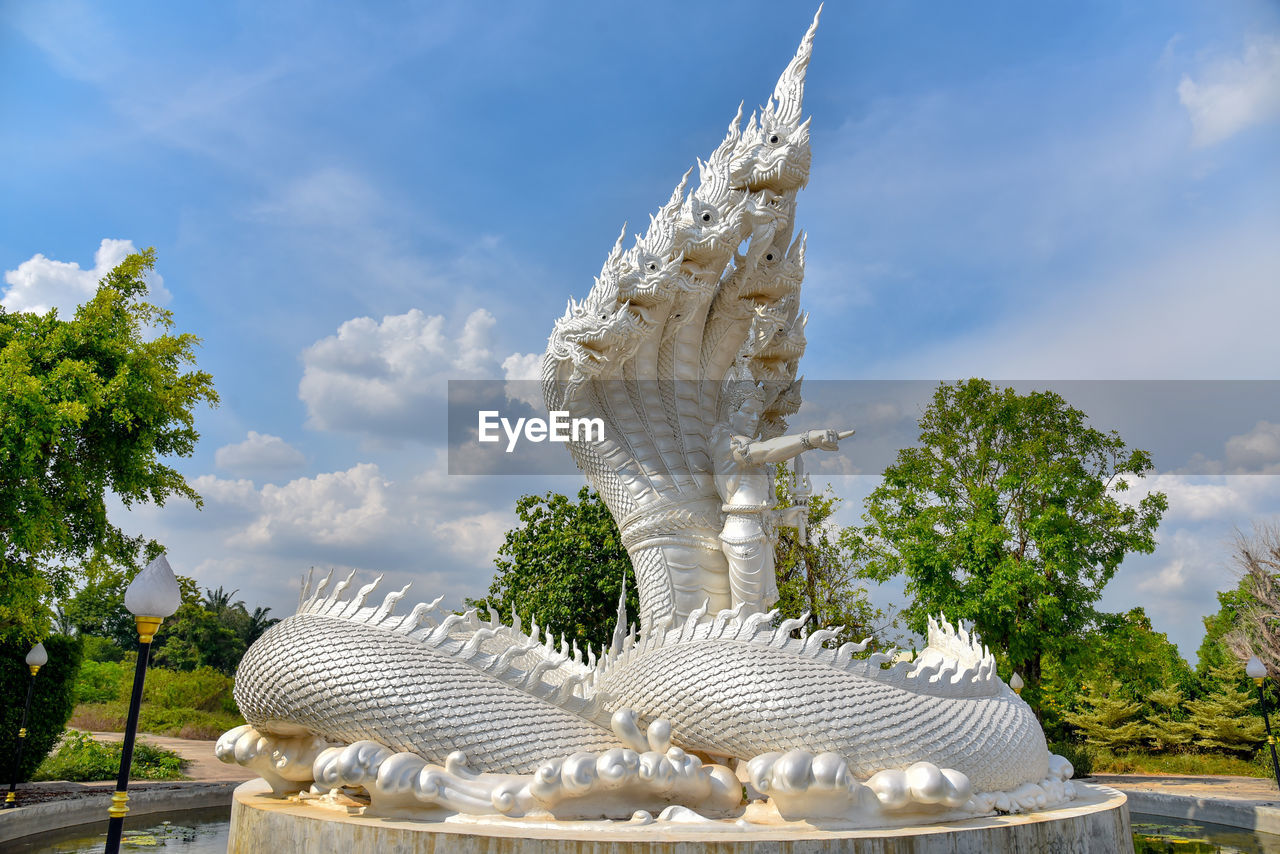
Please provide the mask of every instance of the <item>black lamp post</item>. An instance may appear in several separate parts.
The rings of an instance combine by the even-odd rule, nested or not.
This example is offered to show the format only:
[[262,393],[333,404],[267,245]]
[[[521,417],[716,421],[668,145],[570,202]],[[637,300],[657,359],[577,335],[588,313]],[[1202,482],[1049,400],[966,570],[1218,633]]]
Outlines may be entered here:
[[21,772],[21,765],[27,734],[26,724],[28,719],[37,672],[48,662],[48,655],[42,643],[38,643],[28,653],[25,660],[30,672],[30,678],[20,725],[16,755],[11,774],[11,780],[4,803],[4,808],[11,808],[16,806],[16,785]]
[[1273,769],[1278,786],[1280,786],[1280,763],[1277,759],[1276,740],[1271,730],[1263,686],[1263,682],[1267,675],[1267,670],[1260,658],[1255,655],[1249,659],[1246,665],[1246,674],[1254,680],[1257,689],[1267,735],[1267,741],[1272,759]]
[[165,557],[161,555],[149,564],[130,584],[125,593],[125,607],[134,614],[140,642],[117,782],[117,789],[112,796],[112,803],[108,811],[110,818],[105,850],[106,854],[118,854],[122,836],[124,818],[128,811],[128,782],[146,671],[152,640],[164,618],[173,614],[181,603],[180,591],[175,577]]

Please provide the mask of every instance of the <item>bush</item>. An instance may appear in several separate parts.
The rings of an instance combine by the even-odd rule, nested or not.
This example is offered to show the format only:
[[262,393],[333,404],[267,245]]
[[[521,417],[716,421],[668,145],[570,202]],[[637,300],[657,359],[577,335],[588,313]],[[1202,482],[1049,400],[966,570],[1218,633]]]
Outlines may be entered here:
[[80,636],[84,645],[84,661],[103,662],[119,662],[124,658],[125,652],[120,646],[111,639],[89,634],[85,634]]
[[[44,760],[32,778],[38,780],[63,780],[75,782],[87,782],[114,779],[118,774],[121,758],[122,742],[98,742],[86,733],[70,730],[66,734],[57,751]],[[130,770],[130,778],[135,779],[166,780],[185,779],[182,772],[186,762],[176,753],[138,740],[135,744]]]
[[188,672],[157,668],[148,672],[144,689],[144,701],[163,708],[174,709],[184,708],[208,712],[237,712],[231,697],[233,680],[209,666],[203,666]]
[[96,660],[85,660],[82,664],[76,684],[76,704],[89,703],[105,703],[128,699],[134,670],[133,664],[128,662],[107,662]]
[[[21,767],[17,769],[18,781],[26,781],[44,758],[55,746],[75,705],[76,680],[82,657],[82,645],[79,638],[55,635],[43,640],[50,659],[35,678]],[[24,660],[30,645],[0,644],[0,698],[5,698],[0,712],[0,751],[6,775],[12,773],[13,758],[16,754],[24,700],[31,680],[29,669]]]
[[1049,744],[1049,752],[1065,757],[1071,763],[1074,769],[1073,778],[1089,777],[1093,771],[1093,762],[1091,753],[1085,745],[1064,741]]

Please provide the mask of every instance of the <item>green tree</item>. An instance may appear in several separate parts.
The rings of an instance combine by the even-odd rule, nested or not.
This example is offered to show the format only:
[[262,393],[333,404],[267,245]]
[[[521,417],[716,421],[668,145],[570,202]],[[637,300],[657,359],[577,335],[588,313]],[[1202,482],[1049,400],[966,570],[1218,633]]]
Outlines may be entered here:
[[[466,600],[468,607],[493,608],[506,622],[517,612],[527,628],[530,617],[583,648],[589,643],[599,648],[610,643],[617,616],[617,603],[624,580],[630,573],[630,562],[615,524],[606,506],[589,487],[580,489],[576,503],[562,494],[526,495],[517,499],[516,510],[520,525],[506,534],[505,542],[498,548],[497,571],[486,598]],[[639,611],[635,583],[627,583],[628,613],[634,618]]]
[[865,576],[882,581],[903,574],[912,603],[903,611],[910,629],[923,634],[928,615],[940,613],[973,622],[984,641],[1000,654],[1006,669],[1020,673],[1027,686],[1023,696],[1038,710],[1043,658],[1077,642],[1098,619],[1094,605],[1127,553],[1153,551],[1157,526],[1167,503],[1164,494],[1154,492],[1133,503],[1119,500],[1131,477],[1148,473],[1153,466],[1146,452],[1128,449],[1118,434],[1089,427],[1085,414],[1051,391],[1022,395],[979,378],[939,386],[920,420],[919,446],[902,450],[885,472],[883,484],[868,497],[863,528],[847,530],[846,544],[860,555]]
[[1147,705],[1151,710],[1146,717],[1146,738],[1157,752],[1171,752],[1183,748],[1190,742],[1192,735],[1183,724],[1186,717],[1183,707],[1184,700],[1183,691],[1175,686],[1153,690],[1147,696]]
[[1135,608],[1123,614],[1099,614],[1096,625],[1084,637],[1044,657],[1041,687],[1041,708],[1043,724],[1050,739],[1069,738],[1067,714],[1078,710],[1083,702],[1085,683],[1102,673],[1117,679],[1129,698],[1141,702],[1148,716],[1157,712],[1150,699],[1159,691],[1168,687],[1186,694],[1197,689],[1197,680],[1193,671],[1164,633],[1155,632],[1143,608]]
[[1197,672],[1203,681],[1208,683],[1215,668],[1229,668],[1239,660],[1238,651],[1232,648],[1233,644],[1239,646],[1245,635],[1246,616],[1255,605],[1255,601],[1251,593],[1252,579],[1247,576],[1242,578],[1236,589],[1217,592],[1219,612],[1204,617],[1205,634],[1197,654]]
[[80,566],[93,555],[130,568],[159,550],[141,536],[129,536],[107,519],[106,497],[109,492],[127,506],[141,501],[162,504],[173,494],[201,503],[198,495],[163,457],[190,455],[198,438],[192,409],[199,403],[218,403],[210,374],[194,369],[197,337],[173,332],[172,312],[146,302],[145,273],[154,266],[154,249],[131,255],[102,279],[94,296],[65,321],[56,314],[8,313],[0,308],[0,513],[0,632],[26,642],[37,638],[46,630],[50,612],[42,603],[47,596],[65,597]]
[[[869,601],[865,587],[859,583],[854,555],[839,540],[839,530],[830,522],[841,501],[828,487],[824,492],[810,497],[806,517],[806,544],[801,547],[796,528],[779,527],[775,555],[775,567],[778,578],[779,600],[775,606],[781,618],[798,618],[806,612],[812,614],[815,626],[830,628],[842,626],[838,641],[856,643],[869,637],[874,639],[867,650],[874,651],[888,645],[882,634],[894,624],[887,614]],[[786,507],[794,502],[787,468],[780,463],[775,469],[778,507]]]
[[1143,708],[1143,704],[1125,696],[1120,681],[1111,678],[1105,685],[1094,682],[1088,683],[1084,689],[1082,706],[1077,710],[1066,714],[1067,720],[1081,732],[1088,743],[1096,747],[1114,751],[1124,751],[1140,745],[1146,737],[1146,727],[1138,717]]
[[1256,703],[1253,692],[1247,687],[1243,667],[1236,661],[1233,667],[1214,667],[1210,674],[1214,684],[1213,690],[1205,696],[1186,702],[1187,719],[1181,726],[1181,733],[1186,740],[1193,740],[1196,746],[1206,750],[1232,753],[1245,758],[1252,756],[1265,739],[1264,722],[1253,710]]

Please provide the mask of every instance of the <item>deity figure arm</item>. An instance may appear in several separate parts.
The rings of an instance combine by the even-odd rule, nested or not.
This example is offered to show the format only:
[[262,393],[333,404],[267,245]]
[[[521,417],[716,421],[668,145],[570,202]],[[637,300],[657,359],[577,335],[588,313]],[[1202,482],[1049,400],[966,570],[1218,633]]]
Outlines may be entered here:
[[837,451],[839,440],[853,434],[853,431],[838,431],[834,429],[817,429],[766,440],[734,443],[734,457],[747,465],[761,465],[789,460],[809,450]]

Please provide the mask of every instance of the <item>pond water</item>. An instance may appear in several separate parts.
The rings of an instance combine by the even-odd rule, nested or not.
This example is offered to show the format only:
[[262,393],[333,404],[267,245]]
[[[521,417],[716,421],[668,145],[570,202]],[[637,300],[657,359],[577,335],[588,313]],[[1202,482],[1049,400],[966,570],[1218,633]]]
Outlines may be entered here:
[[[1280,854],[1280,836],[1210,823],[1188,821],[1132,812],[1131,819],[1137,854]],[[229,837],[230,806],[126,818],[121,852],[137,852],[163,850],[176,854],[226,854]],[[85,854],[101,852],[105,844],[106,821],[67,828],[26,841],[0,843],[0,854]]]
[[[171,854],[226,854],[229,839],[230,805],[220,807],[125,817],[121,852],[165,851]],[[77,854],[103,851],[106,839],[107,820],[70,827],[39,836],[8,843],[0,843],[0,854]]]
[[1175,852],[1181,854],[1280,854],[1280,836],[1224,825],[1131,812],[1131,823],[1135,841],[1135,854],[1163,854]]

